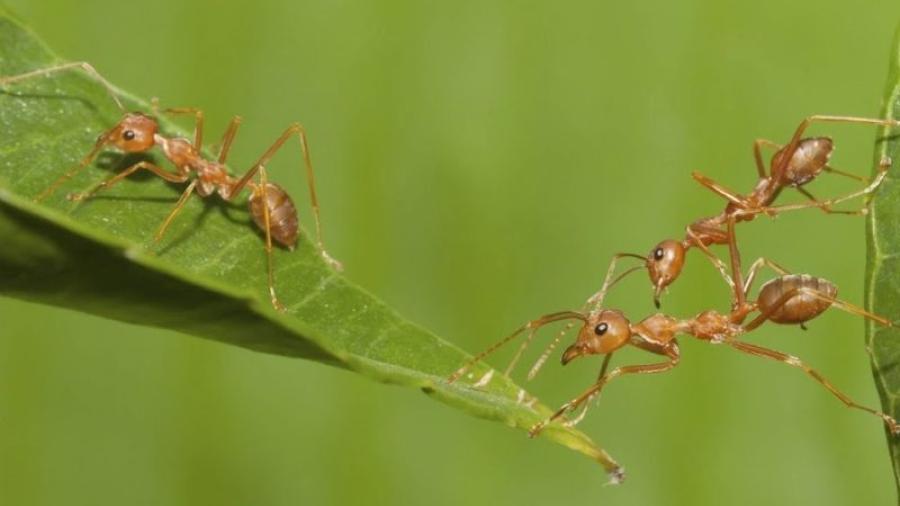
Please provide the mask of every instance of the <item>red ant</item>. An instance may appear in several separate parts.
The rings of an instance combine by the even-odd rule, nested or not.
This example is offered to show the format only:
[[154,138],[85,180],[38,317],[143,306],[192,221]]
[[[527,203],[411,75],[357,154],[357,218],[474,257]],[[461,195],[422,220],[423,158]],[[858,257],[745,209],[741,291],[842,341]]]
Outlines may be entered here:
[[[827,164],[835,146],[829,137],[802,138],[803,133],[814,122],[843,122],[895,126],[900,125],[900,121],[843,116],[816,115],[804,119],[797,128],[788,144],[781,146],[769,140],[756,139],[753,148],[759,179],[750,194],[743,196],[726,188],[696,171],[692,175],[699,183],[728,200],[725,209],[718,215],[697,220],[688,226],[683,241],[665,240],[656,245],[647,256],[629,253],[616,254],[609,267],[607,281],[614,271],[616,262],[625,256],[643,260],[654,288],[654,302],[658,308],[661,294],[680,274],[684,264],[686,252],[695,245],[711,260],[731,287],[739,302],[742,297],[739,267],[732,266],[732,275],[728,273],[724,263],[713,255],[708,246],[714,244],[727,244],[734,236],[734,223],[753,220],[761,212],[773,217],[783,211],[817,207],[826,213],[843,214],[867,214],[867,205],[856,211],[833,210],[832,206],[854,198],[869,195],[877,189],[886,176],[891,164],[890,159],[883,159],[877,174],[866,188],[840,197],[819,202],[804,186],[823,172],[830,172],[862,181],[866,178],[838,170]],[[794,188],[810,200],[806,203],[771,206],[784,188]],[[774,147],[776,151],[771,159],[768,174],[762,156],[762,146]],[[605,293],[601,288],[590,302],[601,302]],[[732,250],[732,263],[739,262],[735,257],[737,250]]]
[[[145,153],[157,146],[176,169],[174,173],[147,161],[140,161],[98,184],[85,192],[70,194],[68,198],[74,201],[85,201],[97,192],[111,187],[137,171],[146,170],[171,183],[189,183],[173,209],[155,233],[154,242],[160,241],[169,226],[193,193],[205,198],[216,192],[225,201],[232,201],[247,187],[250,191],[248,205],[254,224],[265,233],[265,248],[267,256],[268,288],[272,304],[280,312],[285,308],[277,298],[274,285],[273,240],[291,251],[295,246],[300,232],[296,207],[287,192],[279,185],[268,182],[265,166],[278,150],[294,135],[298,137],[302,151],[317,237],[317,245],[325,261],[334,268],[341,270],[340,264],[327,254],[322,241],[318,199],[305,128],[299,123],[291,124],[242,177],[236,178],[230,174],[225,164],[233,141],[241,121],[241,116],[232,117],[224,134],[218,156],[214,161],[203,158],[202,149],[204,117],[202,110],[195,108],[169,108],[162,112],[170,114],[191,114],[196,117],[193,140],[169,137],[159,132],[157,101],[153,100],[153,116],[137,112],[127,112],[114,87],[87,62],[73,62],[36,70],[18,75],[0,78],[0,86],[36,77],[41,77],[68,70],[82,70],[102,85],[124,115],[115,126],[100,135],[92,149],[77,166],[61,176],[34,199],[39,202],[47,198],[61,185],[91,164],[104,149],[111,146],[125,153]],[[259,173],[259,182],[252,180]]]
[[[595,306],[589,310],[556,312],[530,321],[488,349],[472,358],[449,377],[449,383],[456,381],[474,365],[494,351],[527,331],[528,335],[505,371],[508,376],[539,328],[550,323],[565,320],[579,320],[583,323],[575,342],[564,351],[560,361],[564,365],[579,357],[590,355],[605,355],[597,381],[580,395],[566,403],[550,417],[532,427],[529,433],[534,438],[548,425],[568,412],[583,406],[581,414],[566,423],[573,426],[582,419],[591,400],[614,378],[629,374],[661,373],[672,369],[679,363],[680,353],[675,335],[684,334],[715,344],[725,344],[745,353],[782,362],[800,369],[817,381],[846,405],[873,414],[884,421],[893,434],[900,434],[900,424],[891,416],[859,404],[835,387],[819,373],[794,356],[746,342],[738,338],[767,322],[803,325],[833,306],[890,327],[893,322],[837,298],[837,286],[822,278],[792,274],[768,259],[760,258],[749,269],[747,279],[738,287],[742,297],[734,298],[729,315],[708,309],[691,319],[682,320],[658,312],[633,325],[621,311]],[[606,373],[612,353],[628,345],[666,357],[666,362],[618,367]],[[747,302],[747,296],[759,271],[765,265],[781,275],[762,285],[755,301]],[[529,372],[529,380],[536,374],[563,335],[564,330],[551,343]],[[480,386],[490,381],[491,371],[475,384]],[[734,236],[730,235],[729,247],[736,251]],[[754,311],[759,314],[747,324],[743,323]],[[624,276],[627,272],[605,286],[609,288]]]

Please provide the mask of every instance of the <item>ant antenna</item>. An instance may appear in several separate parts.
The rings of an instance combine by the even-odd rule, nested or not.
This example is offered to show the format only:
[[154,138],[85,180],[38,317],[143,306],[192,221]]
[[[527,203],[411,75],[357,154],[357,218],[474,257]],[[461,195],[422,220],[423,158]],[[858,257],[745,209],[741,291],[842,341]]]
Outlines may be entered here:
[[531,343],[536,335],[537,327],[530,329],[527,337],[519,347],[516,353],[505,370],[503,375],[508,377],[520,359],[528,345]]
[[103,86],[108,94],[116,104],[122,113],[127,112],[115,88],[104,78],[99,74],[93,66],[86,62],[70,62],[32,71],[18,75],[0,78],[0,86],[15,82],[24,80],[35,77],[40,77],[72,69],[81,69]]
[[[530,381],[536,376],[564,336],[574,327],[574,323],[570,322],[560,331],[554,339],[547,347],[540,357],[536,360],[529,372],[526,378]],[[612,268],[610,271],[602,289],[585,304],[585,311],[592,301],[596,301],[594,305],[594,312],[599,308],[605,295],[605,292],[631,273],[644,268],[643,264],[630,268],[622,273],[611,281],[609,281],[609,276],[612,272]],[[624,253],[616,256],[626,256],[639,258],[644,261],[644,258],[634,254]],[[525,344],[523,344],[514,360],[518,360],[519,355],[524,351]]]
[[448,379],[448,383],[452,383],[456,381],[474,365],[527,330],[531,330],[531,335],[542,326],[552,322],[568,319],[578,319],[586,322],[586,318],[582,313],[571,311],[563,311],[546,315],[534,320],[530,321],[517,329],[511,334],[496,343],[477,355],[473,357],[451,375]]
[[542,354],[535,362],[529,371],[527,377],[530,382],[538,373],[549,357],[561,341],[564,336],[575,326],[575,322],[569,322],[557,335],[546,348]]
[[[608,290],[612,285],[625,275],[621,276],[614,281],[612,281],[615,270],[618,260],[625,257],[634,258],[645,261],[645,257],[637,254],[629,253],[619,253],[614,255],[611,261],[603,284],[600,290],[590,297],[586,302],[584,306],[585,311],[593,305],[594,311],[601,306]],[[630,269],[626,274],[632,272]]]

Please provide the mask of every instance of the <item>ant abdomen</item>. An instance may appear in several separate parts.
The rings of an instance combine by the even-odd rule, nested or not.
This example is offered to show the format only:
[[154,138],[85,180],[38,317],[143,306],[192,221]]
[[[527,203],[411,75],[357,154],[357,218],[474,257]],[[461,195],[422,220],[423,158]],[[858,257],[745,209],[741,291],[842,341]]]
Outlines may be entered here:
[[765,283],[760,290],[757,302],[761,313],[766,314],[771,311],[768,318],[772,322],[784,324],[798,324],[811,320],[829,308],[837,294],[837,287],[827,280],[809,275],[785,275]]
[[[834,148],[832,140],[826,136],[801,139],[784,170],[783,181],[787,184],[793,186],[801,186],[816,178],[827,164]],[[784,155],[783,148],[773,156],[773,166]]]
[[255,188],[248,201],[249,209],[255,224],[264,232],[266,227],[265,209],[262,207],[264,194],[268,204],[269,221],[270,229],[273,240],[290,249],[296,245],[299,231],[299,226],[296,208],[290,197],[284,189],[275,183],[267,183],[264,192],[262,186]]

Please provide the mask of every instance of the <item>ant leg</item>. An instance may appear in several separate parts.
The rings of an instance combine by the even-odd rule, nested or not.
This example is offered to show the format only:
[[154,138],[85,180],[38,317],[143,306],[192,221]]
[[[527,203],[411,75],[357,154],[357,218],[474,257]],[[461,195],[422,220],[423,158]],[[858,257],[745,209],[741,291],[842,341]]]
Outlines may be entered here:
[[557,334],[545,349],[544,351],[531,367],[527,375],[529,381],[533,379],[538,373],[564,336],[575,326],[575,322],[569,322]]
[[534,320],[528,322],[514,331],[514,332],[467,361],[467,362],[448,377],[448,383],[453,383],[469,370],[474,365],[484,359],[484,358],[526,331],[535,330],[549,323],[567,319],[576,319],[586,321],[586,317],[580,313],[571,311],[563,311],[542,316]]
[[867,184],[870,180],[868,177],[862,176],[848,172],[837,169],[829,165],[825,165],[823,168],[824,171],[835,174],[844,176]]
[[37,77],[47,76],[51,74],[74,69],[81,69],[104,87],[108,94],[124,114],[126,110],[120,99],[116,90],[108,81],[99,74],[93,66],[86,62],[71,62],[40,69],[13,76],[0,77],[0,87],[15,82]]
[[[774,216],[780,212],[789,211],[814,207],[823,208],[829,208],[837,204],[863,196],[868,196],[875,192],[886,177],[889,170],[892,164],[892,160],[887,156],[880,161],[877,174],[868,186],[855,192],[850,193],[843,196],[821,201],[767,207],[763,207],[758,209],[741,209],[735,211],[735,215],[748,215],[762,213],[766,213]],[[860,211],[860,214],[866,214],[868,207],[868,201]]]
[[876,322],[884,326],[892,327],[893,323],[882,316],[869,312],[862,308],[837,298],[828,295],[816,289],[802,287],[796,290],[802,294],[807,294],[819,299],[830,303],[835,307],[847,312]]
[[[204,114],[202,109],[189,107],[179,107],[175,108],[168,108],[160,110],[163,114],[176,115],[183,115],[190,114],[195,116],[194,139],[193,145],[195,150],[199,152],[202,148],[202,144],[204,121]],[[157,99],[153,98],[153,107],[155,111],[157,108]]]
[[233,196],[240,192],[248,183],[259,169],[268,162],[291,136],[297,135],[301,146],[306,172],[306,178],[310,196],[311,206],[313,213],[316,227],[317,245],[324,259],[336,270],[342,270],[341,264],[326,252],[322,238],[319,205],[315,187],[315,179],[305,129],[300,123],[293,123],[282,134],[253,165],[242,178],[235,183],[230,190],[229,195]]
[[267,192],[268,182],[266,170],[263,166],[259,166],[260,184],[258,188],[262,196],[265,231],[266,238],[265,247],[267,258],[267,265],[268,287],[272,304],[277,311],[284,313],[285,309],[278,299],[275,290],[273,249],[272,240],[268,193]]
[[[568,427],[574,427],[582,421],[586,415],[590,407],[592,401],[596,396],[598,394],[594,394],[587,399],[583,404],[579,414],[564,422],[564,425]],[[598,381],[605,376],[609,364],[614,353],[610,352],[605,356],[601,368],[597,381]]]
[[822,203],[809,191],[802,187],[797,187],[796,190],[808,198],[811,203],[812,203],[826,214],[864,215],[868,213],[868,208],[866,207],[855,210],[834,210],[830,205]]
[[773,166],[771,169],[771,174],[781,174],[790,161],[800,142],[803,134],[810,125],[815,122],[840,122],[889,126],[900,126],[900,121],[887,119],[877,119],[848,116],[820,115],[814,115],[806,118],[799,124],[785,150],[786,156],[781,157],[780,163],[777,167]]
[[241,116],[234,116],[229,123],[221,141],[219,153],[217,161],[221,164],[224,164],[229,154],[233,140],[242,121]]
[[735,283],[728,271],[728,269],[722,260],[715,256],[715,255],[700,239],[691,225],[686,228],[686,234],[692,244],[696,245],[705,256],[710,260],[720,273],[728,286],[733,290],[735,289]]
[[34,201],[39,203],[51,195],[65,182],[72,178],[89,165],[90,165],[108,143],[112,131],[107,131],[99,136],[90,152],[80,161],[78,165],[68,171],[58,178],[47,188],[35,197]]
[[[509,376],[517,364],[526,349],[532,342],[536,335],[537,328],[530,328],[527,336],[518,349],[504,371],[503,375],[509,377]],[[568,325],[572,325],[571,321]]]
[[746,199],[733,191],[720,185],[713,180],[696,171],[691,173],[693,178],[702,185],[731,202],[741,207],[745,206]]
[[760,178],[768,178],[766,171],[766,165],[762,157],[761,148],[764,146],[770,147],[776,150],[781,149],[782,146],[770,140],[764,139],[756,139],[753,144],[754,158],[756,163],[758,174]]
[[69,194],[68,199],[74,201],[81,201],[89,198],[99,191],[106,189],[116,184],[135,172],[142,169],[149,170],[166,181],[176,183],[182,183],[188,180],[188,175],[184,173],[171,173],[147,161],[140,161],[117,174],[103,181],[92,188],[85,192]]
[[667,352],[669,360],[661,363],[618,367],[599,378],[597,382],[577,397],[566,403],[547,419],[534,425],[529,432],[530,437],[535,437],[548,425],[562,416],[568,411],[576,409],[590,398],[600,393],[604,386],[614,378],[628,374],[649,374],[666,372],[675,367],[679,361],[679,353],[677,347],[672,346]]
[[[821,205],[818,199],[812,195],[809,191],[799,186],[794,188],[806,197],[812,202],[816,204],[821,210],[827,214],[863,215],[868,213],[868,206],[855,210],[833,210],[830,205]],[[827,165],[823,166],[824,171],[842,176],[865,183],[869,183],[870,179],[866,177],[843,171]]]
[[818,372],[810,367],[798,358],[778,351],[736,340],[726,340],[727,344],[740,351],[748,354],[778,361],[800,369],[819,383],[840,400],[848,407],[862,410],[880,418],[886,423],[893,434],[900,434],[900,426],[894,418],[881,412],[859,404],[834,386]]
[[764,266],[768,267],[783,276],[791,273],[786,269],[765,257],[760,257],[752,263],[748,270],[748,274],[743,287],[744,296],[746,298],[758,273]]
[[749,323],[743,326],[744,331],[748,332],[755,329],[767,320],[777,311],[795,297],[799,295],[808,295],[828,303],[847,312],[876,322],[882,325],[890,327],[894,326],[892,322],[883,317],[867,311],[859,307],[844,301],[828,295],[818,290],[807,287],[801,287],[790,290],[782,295],[778,300]]
[[745,294],[742,289],[743,288],[742,271],[740,255],[736,242],[735,223],[735,217],[729,213],[727,220],[727,231],[729,252],[731,268],[731,276],[735,307],[743,307],[746,302]]
[[192,194],[198,182],[195,178],[185,190],[170,213],[160,226],[154,236],[154,242],[159,242],[178,213],[180,212],[187,201]]

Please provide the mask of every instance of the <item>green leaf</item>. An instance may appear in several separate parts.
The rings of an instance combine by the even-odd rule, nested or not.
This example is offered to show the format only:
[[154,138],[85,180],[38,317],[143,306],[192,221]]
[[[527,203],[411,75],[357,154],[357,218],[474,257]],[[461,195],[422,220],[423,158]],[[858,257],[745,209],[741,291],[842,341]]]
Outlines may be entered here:
[[[900,229],[897,225],[900,214],[900,181],[895,174],[889,174],[875,195],[867,222],[867,246],[866,307],[871,311],[897,321],[900,317]],[[867,320],[866,327],[867,348],[870,353],[874,376],[884,411],[895,418],[900,418],[900,343],[900,328],[878,326]],[[883,118],[900,119],[900,26],[898,26],[891,53],[888,78],[882,114]],[[886,130],[879,135],[879,141],[876,145],[875,164],[885,156],[892,158],[895,171],[900,160],[900,134]],[[900,491],[900,439],[886,431],[897,484]]]
[[[312,243],[302,237],[295,251],[276,251],[277,287],[287,312],[281,315],[271,307],[266,288],[264,240],[250,224],[245,202],[230,205],[216,198],[191,198],[160,246],[149,239],[183,190],[154,177],[135,176],[80,205],[68,201],[65,194],[87,188],[134,161],[110,152],[39,205],[31,200],[88,152],[99,134],[117,122],[121,113],[100,85],[79,70],[12,84],[0,97],[0,239],[0,293],[27,300],[74,309],[125,322],[159,327],[268,353],[304,358],[348,368],[378,381],[419,388],[439,400],[474,415],[526,430],[551,412],[539,403],[529,406],[517,400],[525,392],[506,378],[496,377],[487,388],[476,390],[461,384],[448,385],[445,378],[469,357],[463,351],[403,318],[373,296],[328,268]],[[0,7],[0,75],[15,75],[59,61],[39,40]],[[549,439],[592,457],[611,472],[619,470],[613,460],[581,432],[555,424],[543,433]],[[126,105],[147,112],[147,104],[123,93]],[[164,131],[182,136],[186,133],[164,121]],[[473,372],[480,375],[489,368],[480,364]]]

